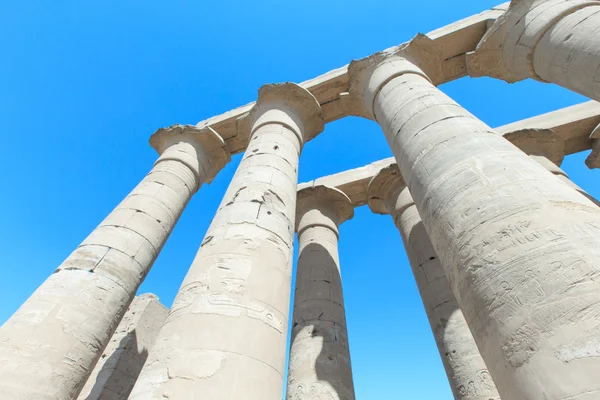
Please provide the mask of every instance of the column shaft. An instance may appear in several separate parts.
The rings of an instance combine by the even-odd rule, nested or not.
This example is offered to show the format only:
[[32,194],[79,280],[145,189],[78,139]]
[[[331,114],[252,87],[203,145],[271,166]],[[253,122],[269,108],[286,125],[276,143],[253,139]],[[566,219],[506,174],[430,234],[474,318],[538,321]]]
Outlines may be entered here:
[[500,399],[495,385],[481,356],[461,310],[457,302],[440,261],[430,241],[419,214],[406,187],[399,196],[392,196],[388,209],[392,210],[392,216],[401,235],[416,282],[440,353],[453,395],[456,400],[487,400]]
[[[549,11],[541,11],[535,18],[545,18],[549,21],[557,21],[550,26],[541,25],[538,29],[547,29],[536,44],[532,42],[533,64],[533,71],[543,80],[554,83],[593,99],[600,100],[600,3],[586,0],[573,1],[569,0],[547,5]],[[563,7],[567,3],[569,7],[560,17],[556,18],[556,13],[551,10]],[[540,3],[539,8],[546,6]],[[532,32],[532,36],[538,34]],[[524,54],[524,58],[530,55]]]
[[[287,399],[292,400],[307,398],[325,398],[333,400],[355,400],[345,314],[338,249],[338,224],[353,216],[353,206],[344,194],[338,191],[336,195],[348,202],[339,207],[330,200],[328,205],[318,207],[307,207],[299,212],[299,255],[297,268],[288,381]],[[335,189],[326,188],[331,197],[336,196]],[[341,218],[341,208],[345,206],[347,214]]]
[[25,399],[48,400],[75,398],[124,314],[138,289],[191,197],[206,180],[211,180],[229,159],[229,153],[222,138],[213,132],[190,126],[175,125],[158,131],[151,137],[151,144],[161,155],[150,172],[141,182],[30,297],[0,329],[0,391],[4,399],[19,400]]
[[[371,67],[371,58],[350,65],[351,76],[372,70],[365,91],[365,107],[370,107],[385,134],[433,244],[478,346],[502,397],[508,399],[593,399],[599,396],[600,344],[597,338],[600,333],[600,269],[600,210],[579,193],[568,189],[551,174],[433,86],[418,68],[402,58],[393,56]],[[360,93],[360,87],[352,90]]]
[[159,331],[168,313],[168,309],[158,301],[157,297],[151,294],[144,294],[135,298],[129,308],[99,359],[79,396],[77,400],[126,400],[134,385]]
[[178,161],[166,160],[158,163],[144,179],[56,270],[0,329],[0,391],[5,399],[23,399],[50,400],[74,398],[80,390],[101,352],[111,336],[186,205],[199,184],[192,170]]
[[[281,121],[278,115],[287,113],[274,108],[265,112],[268,105],[260,98],[268,92],[268,87],[260,95],[255,110],[259,119],[254,125],[248,147],[178,293],[154,347],[131,394],[130,399],[212,399],[276,400],[281,398],[285,360],[291,278],[291,265],[296,199],[298,161],[302,143],[301,131],[288,114]],[[276,93],[285,92],[288,84],[273,88]],[[304,94],[318,105],[310,94],[303,89]]]

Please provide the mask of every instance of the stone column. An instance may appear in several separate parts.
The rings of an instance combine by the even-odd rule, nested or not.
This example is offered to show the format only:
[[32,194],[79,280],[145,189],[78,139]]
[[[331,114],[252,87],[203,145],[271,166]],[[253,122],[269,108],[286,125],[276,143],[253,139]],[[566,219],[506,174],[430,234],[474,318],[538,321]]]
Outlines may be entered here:
[[150,140],[161,156],[147,176],[50,276],[0,329],[0,391],[3,399],[30,399],[41,400],[72,399],[77,395],[153,263],[187,203],[203,182],[211,179],[230,158],[222,138],[212,132],[186,126],[176,126],[156,132]]
[[484,36],[473,53],[467,56],[467,67],[470,77],[489,76],[513,82],[528,78],[554,83],[596,100],[600,100],[600,2],[596,0],[513,0],[509,8],[493,25]]
[[559,167],[547,158],[543,156],[535,155],[530,155],[531,158],[549,171],[568,186],[580,193],[587,198],[592,202],[598,206],[600,206],[600,202],[572,181],[564,171]]
[[339,225],[354,216],[354,207],[349,198],[341,191],[325,186],[304,188],[298,192],[297,215],[296,219],[299,244],[299,256],[296,275],[296,284],[288,380],[287,399],[292,400],[308,398],[315,399],[319,398],[335,400],[355,400],[353,384],[338,251]]
[[[421,49],[408,45],[393,52],[380,53],[350,64],[351,94],[363,100],[363,114],[375,117],[383,130],[438,256],[484,360],[502,397],[506,399],[564,399],[591,400],[600,397],[600,339],[600,209],[578,192],[568,189],[550,173],[435,87],[424,70],[441,70],[441,57],[433,42],[428,49],[421,37]],[[418,54],[425,50],[429,56],[437,54],[438,64],[424,64]]]
[[157,335],[165,320],[169,310],[160,303],[155,295],[147,293],[136,297],[132,302],[89,377],[83,389],[78,396],[78,400],[126,400],[134,385]]
[[281,399],[285,361],[291,279],[292,253],[295,218],[298,160],[303,143],[324,129],[319,103],[309,92],[294,83],[278,85],[265,85],[259,91],[258,101],[248,115],[239,122],[238,132],[247,132],[250,138],[247,149],[176,298],[151,354],[129,399],[228,400],[232,399],[259,400]]
[[448,379],[455,400],[496,400],[500,398],[494,383],[482,358],[461,310],[457,302],[440,261],[430,241],[414,202],[399,173],[397,165],[392,165],[381,170],[371,181],[368,188],[368,203],[371,210],[378,214],[390,214],[401,235],[407,254],[430,324]]

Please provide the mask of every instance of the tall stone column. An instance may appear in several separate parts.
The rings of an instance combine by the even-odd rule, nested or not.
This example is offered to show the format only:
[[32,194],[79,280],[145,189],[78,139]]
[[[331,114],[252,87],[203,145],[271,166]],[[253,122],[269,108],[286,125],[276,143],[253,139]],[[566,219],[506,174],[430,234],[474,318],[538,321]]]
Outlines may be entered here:
[[371,210],[378,214],[390,214],[401,235],[408,257],[448,379],[455,400],[496,400],[500,398],[494,383],[482,358],[461,310],[457,302],[440,261],[430,241],[409,191],[405,186],[396,165],[383,168],[371,181],[368,190],[368,203]]
[[547,158],[543,156],[537,155],[530,155],[531,158],[549,171],[568,186],[580,193],[587,198],[592,202],[598,206],[600,206],[600,202],[572,181],[565,172],[559,167]]
[[248,132],[250,139],[248,147],[174,302],[166,321],[129,399],[216,400],[244,399],[249,400],[274,400],[282,397],[291,279],[292,253],[295,217],[298,161],[303,143],[324,129],[319,103],[309,92],[293,83],[279,85],[266,85],[260,89],[257,103],[240,124],[237,131]]
[[554,83],[596,100],[600,100],[600,2],[596,0],[513,0],[509,8],[493,25],[484,36],[473,53],[467,56],[467,66],[470,77],[489,76],[513,82],[529,78]]
[[503,399],[564,399],[591,400],[600,396],[600,340],[600,209],[579,193],[566,187],[550,173],[435,87],[424,70],[439,70],[440,63],[424,65],[418,55],[423,49],[439,58],[439,52],[431,42],[430,48],[413,48],[410,44],[393,52],[380,53],[350,65],[351,95],[363,100],[363,114],[373,116],[382,128],[437,254],[483,358]]
[[338,249],[339,225],[354,216],[354,207],[349,198],[341,191],[325,186],[304,188],[298,192],[296,220],[299,244],[299,257],[297,266],[291,346],[289,364],[287,400],[308,399],[355,400],[344,306]]
[[223,139],[213,132],[180,125],[155,132],[150,142],[161,155],[151,171],[141,182],[50,276],[0,329],[0,391],[3,399],[20,400],[27,399],[50,400],[75,398],[133,298],[140,284],[148,272],[187,203],[203,182],[211,180],[230,158]]
[[169,310],[160,303],[155,295],[147,293],[135,298],[131,304],[90,375],[84,387],[77,398],[79,400],[126,400],[130,393],[152,347],[157,335],[165,320]]

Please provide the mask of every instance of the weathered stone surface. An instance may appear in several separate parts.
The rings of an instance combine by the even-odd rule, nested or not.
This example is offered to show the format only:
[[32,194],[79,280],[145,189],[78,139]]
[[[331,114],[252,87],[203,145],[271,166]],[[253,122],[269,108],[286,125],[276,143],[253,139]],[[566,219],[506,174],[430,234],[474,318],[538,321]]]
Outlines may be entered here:
[[600,125],[598,125],[592,132],[590,136],[590,140],[592,141],[592,150],[590,154],[585,161],[585,164],[591,169],[600,168]]
[[600,3],[596,0],[513,0],[505,14],[498,18],[494,24],[483,37],[475,51],[467,56],[467,67],[470,76],[490,76],[513,82],[528,78],[555,83],[596,100],[600,100],[600,49],[598,37],[598,26],[600,26]]
[[189,127],[175,138],[171,138],[160,148],[161,154],[153,169],[141,182],[31,296],[0,329],[0,391],[3,399],[32,399],[41,400],[70,399],[77,395],[134,296],[189,200],[203,182],[222,167],[230,156],[221,138],[209,131]]
[[541,155],[548,159],[553,163],[557,165],[561,164],[565,155],[565,147],[563,139],[550,129],[522,129],[522,130],[505,133],[502,136],[526,154],[531,155]]
[[260,89],[258,102],[248,115],[249,121],[240,121],[239,125],[250,136],[250,143],[173,304],[164,326],[130,396],[131,400],[166,399],[220,399],[271,400],[280,399],[282,394],[291,283],[292,252],[295,217],[298,161],[303,142],[323,128],[319,104],[309,92],[294,84],[268,85]]
[[339,225],[354,216],[354,208],[348,197],[339,190],[323,186],[306,188],[298,192],[296,221],[299,241],[299,256],[297,268],[287,394],[288,400],[321,398],[335,400],[355,400],[345,314],[338,249]]
[[372,57],[352,63],[349,68],[352,93],[366,100],[363,107],[370,108],[382,128],[399,166],[399,170],[413,197],[421,218],[480,351],[502,397],[506,399],[567,399],[590,400],[599,397],[600,345],[597,338],[600,331],[600,284],[597,278],[600,259],[600,210],[581,194],[573,190],[565,190],[565,185],[550,173],[432,85],[419,71],[411,72],[403,67],[407,61],[390,54],[391,59],[383,62],[380,57]]
[[159,331],[163,324],[168,313],[168,309],[160,303],[154,294],[144,294],[135,298],[132,302],[89,377],[83,389],[78,396],[78,400],[126,400],[130,393]]
[[371,181],[369,187],[369,205],[372,211],[379,214],[390,214],[401,235],[408,257],[431,327],[448,379],[455,400],[487,400],[500,399],[494,383],[481,356],[461,310],[456,300],[439,259],[433,248],[410,193],[404,184],[396,164],[383,169]]
[[572,181],[564,171],[554,163],[544,156],[542,155],[531,155],[531,158],[537,162],[553,174],[564,183],[571,188],[574,189],[590,200],[593,203],[598,206],[600,206],[600,202],[576,184]]

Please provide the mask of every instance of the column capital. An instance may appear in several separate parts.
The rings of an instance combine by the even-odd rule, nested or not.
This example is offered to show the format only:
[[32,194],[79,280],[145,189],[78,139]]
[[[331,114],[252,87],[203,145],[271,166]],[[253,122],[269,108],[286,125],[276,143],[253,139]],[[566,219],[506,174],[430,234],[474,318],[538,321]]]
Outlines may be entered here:
[[393,214],[396,210],[392,209],[395,205],[397,197],[405,186],[405,184],[398,168],[397,164],[392,164],[380,170],[371,180],[368,186],[367,193],[368,205],[372,212],[378,214]]
[[551,129],[523,129],[505,133],[502,136],[528,155],[545,157],[555,164],[560,165],[564,159],[565,153],[565,147],[563,139]]
[[313,186],[302,189],[297,192],[296,219],[296,230],[299,234],[305,229],[312,226],[324,226],[329,228],[338,234],[338,227],[344,222],[354,217],[354,206],[348,196],[338,189],[323,185],[318,186]]
[[181,125],[177,124],[166,128],[160,128],[150,137],[150,144],[160,156],[155,164],[167,160],[176,160],[190,168],[196,177],[198,188],[204,182],[210,183],[218,173],[231,159],[230,153],[222,137],[209,127],[200,128],[192,125]]
[[467,66],[468,74],[472,77],[487,76],[500,79],[510,83],[529,78],[544,81],[534,70],[532,53],[542,36],[559,20],[572,12],[590,5],[599,5],[598,0],[512,0],[508,9],[487,31],[474,51],[467,54]]
[[442,67],[443,60],[441,50],[430,38],[423,34],[417,34],[411,41],[400,46],[380,52],[359,60],[353,60],[348,67],[348,73],[350,80],[350,92],[341,97],[344,107],[350,115],[355,115],[370,119],[375,119],[373,112],[375,98],[383,86],[393,78],[405,74],[417,74],[429,80],[436,85],[444,82],[444,75]]
[[320,105],[316,99],[309,91],[294,83],[289,82],[278,84],[266,84],[259,89],[257,101],[249,112],[237,120],[237,126],[238,134],[248,143],[256,129],[264,125],[275,123],[286,126],[296,134],[302,144],[316,137],[324,128],[324,122]]
[[600,125],[598,125],[592,132],[590,136],[592,143],[592,151],[590,155],[586,158],[585,163],[588,167],[588,168],[593,169],[600,168]]

